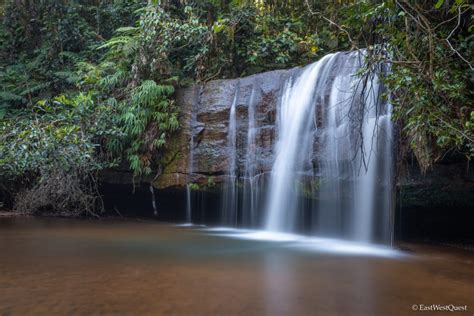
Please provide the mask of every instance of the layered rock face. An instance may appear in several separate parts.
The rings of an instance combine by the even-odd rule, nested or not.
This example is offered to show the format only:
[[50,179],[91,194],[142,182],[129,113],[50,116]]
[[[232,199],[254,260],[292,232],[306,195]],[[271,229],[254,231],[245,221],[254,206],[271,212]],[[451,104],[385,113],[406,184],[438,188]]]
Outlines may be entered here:
[[236,150],[237,154],[236,168],[242,171],[244,167],[247,141],[249,106],[251,101],[255,109],[255,145],[254,152],[256,159],[256,169],[264,173],[271,169],[273,144],[275,137],[275,121],[276,109],[284,83],[297,69],[272,71],[234,80],[217,80],[183,89],[177,91],[177,101],[181,109],[180,130],[170,144],[163,160],[164,166],[163,173],[155,183],[155,187],[162,188],[177,186],[182,187],[190,182],[195,183],[204,188],[224,183],[225,176],[229,169],[230,158],[227,140],[230,112],[236,93]]

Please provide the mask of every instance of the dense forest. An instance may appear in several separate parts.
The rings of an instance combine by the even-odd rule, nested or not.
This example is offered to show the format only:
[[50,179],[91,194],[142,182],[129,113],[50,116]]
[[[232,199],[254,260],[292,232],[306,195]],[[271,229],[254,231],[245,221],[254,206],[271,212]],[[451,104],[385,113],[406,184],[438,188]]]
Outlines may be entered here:
[[235,78],[269,70],[304,66],[336,51],[367,49],[364,72],[374,71],[381,62],[391,67],[382,78],[390,93],[389,97],[394,107],[394,118],[402,135],[399,147],[400,157],[413,152],[421,169],[426,171],[447,153],[455,152],[470,160],[474,153],[473,62],[473,5],[466,0],[389,0],[385,1],[351,0],[326,1],[312,0],[281,1],[277,0],[149,1],[125,0],[75,0],[47,1],[13,0],[0,3],[0,186],[8,207],[27,212],[53,210],[61,213],[97,215],[102,209],[97,187],[99,171],[126,163],[137,178],[159,175],[161,154],[179,127],[180,108],[175,99],[175,92],[178,88],[216,79]]

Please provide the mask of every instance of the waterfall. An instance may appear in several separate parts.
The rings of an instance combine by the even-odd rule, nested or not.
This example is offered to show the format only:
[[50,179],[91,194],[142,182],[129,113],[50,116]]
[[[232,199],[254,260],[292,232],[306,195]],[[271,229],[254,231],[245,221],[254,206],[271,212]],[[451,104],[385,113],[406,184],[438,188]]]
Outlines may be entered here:
[[371,224],[373,220],[373,214],[375,199],[375,192],[374,188],[376,179],[377,165],[376,157],[378,144],[377,139],[378,129],[376,113],[376,107],[378,96],[378,84],[372,80],[367,85],[366,92],[363,97],[365,102],[366,108],[362,115],[362,134],[360,146],[356,162],[357,173],[359,172],[357,184],[355,188],[354,208],[354,239],[362,241],[370,241],[372,232],[371,228]]
[[[341,53],[328,55],[317,62],[302,69],[300,73],[287,81],[278,109],[276,126],[277,140],[274,150],[275,156],[269,180],[265,214],[265,230],[287,232],[305,229],[304,221],[311,217],[311,233],[319,235],[341,237],[364,242],[388,242],[389,238],[387,230],[380,229],[377,224],[387,227],[391,210],[392,175],[391,138],[392,130],[389,105],[383,102],[380,93],[382,88],[376,75],[372,73],[363,78],[357,74],[362,62],[363,52]],[[303,223],[298,222],[299,218],[303,218]]]
[[189,146],[188,169],[188,174],[186,188],[186,215],[185,213],[186,219],[186,223],[192,223],[192,209],[193,201],[192,184],[192,180],[194,169],[194,156],[193,152],[194,144],[194,129],[196,118],[196,113],[193,109],[191,112],[191,117],[189,125],[190,127],[190,139]]
[[237,165],[237,124],[236,111],[240,85],[237,83],[235,90],[232,104],[230,109],[229,118],[227,143],[228,151],[228,172],[226,181],[224,187],[222,213],[222,220],[223,224],[233,226],[237,225],[238,197],[236,169]]
[[243,225],[251,227],[256,226],[256,218],[258,209],[259,195],[259,177],[256,166],[257,162],[256,151],[257,146],[256,141],[256,131],[257,127],[256,116],[256,102],[257,87],[253,84],[248,107],[248,122],[246,156],[244,170],[245,174],[244,179],[244,183],[242,199],[243,217],[242,219]]
[[191,185],[189,182],[186,186],[186,223],[191,223],[192,221],[192,210],[191,191]]
[[[356,160],[362,171],[358,176],[358,182],[354,202],[353,212],[357,218],[354,222],[354,232],[353,239],[365,242],[369,242],[373,240],[375,215],[383,215],[380,222],[385,223],[382,227],[389,227],[389,213],[382,213],[384,208],[391,209],[392,199],[391,194],[393,174],[392,147],[392,136],[391,105],[386,103],[385,112],[379,113],[380,109],[380,89],[378,78],[374,76],[367,86],[367,93],[364,94],[366,109],[363,114],[362,121],[363,124],[361,149]],[[375,214],[379,209],[381,214]],[[390,233],[385,231],[383,235]]]
[[[391,239],[393,215],[393,147],[391,113],[391,104],[382,98],[384,87],[377,75],[385,70],[382,65],[373,65],[371,72],[361,73],[365,51],[330,54],[310,65],[285,72],[282,81],[272,81],[274,73],[260,77],[253,76],[239,79],[221,90],[216,90],[217,83],[208,88],[213,92],[211,102],[216,102],[213,111],[228,111],[228,122],[221,152],[219,161],[210,160],[225,167],[220,198],[220,225],[260,228],[273,232],[298,232],[311,235],[349,239],[361,242],[389,243]],[[192,204],[192,188],[187,184],[187,215],[190,220],[191,207],[201,208],[192,211],[204,218],[206,199],[202,196],[202,205]],[[192,149],[194,145],[194,135],[190,141],[189,184],[194,170]],[[210,147],[205,148],[195,155],[198,162],[200,156],[209,157]],[[223,123],[208,128],[211,133],[222,131]],[[234,92],[230,103],[228,98],[221,98],[223,90],[227,96],[231,88]],[[195,125],[196,117],[191,117],[191,125]],[[197,143],[198,150],[202,136]]]
[[298,202],[297,198],[299,193],[298,187],[304,167],[311,155],[309,149],[312,149],[315,107],[313,102],[315,92],[319,94],[318,88],[323,87],[319,82],[325,79],[321,75],[333,61],[335,55],[327,55],[320,61],[305,68],[293,84],[291,80],[286,85],[278,113],[277,123],[278,139],[275,150],[275,160],[271,172],[266,212],[267,216],[266,229],[274,231],[292,231]]

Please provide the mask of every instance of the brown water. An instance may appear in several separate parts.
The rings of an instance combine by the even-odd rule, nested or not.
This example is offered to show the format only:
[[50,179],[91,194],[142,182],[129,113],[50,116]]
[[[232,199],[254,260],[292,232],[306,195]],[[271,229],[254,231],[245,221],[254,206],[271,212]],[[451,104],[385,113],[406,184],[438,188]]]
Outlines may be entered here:
[[[290,243],[235,239],[219,236],[194,228],[185,228],[151,222],[123,221],[98,221],[22,218],[0,218],[0,315],[294,315],[474,315],[474,255],[444,248],[432,248],[409,245],[412,250],[408,255],[384,257],[330,252],[296,247]],[[447,312],[411,311],[414,304],[440,304],[467,305],[467,311]]]

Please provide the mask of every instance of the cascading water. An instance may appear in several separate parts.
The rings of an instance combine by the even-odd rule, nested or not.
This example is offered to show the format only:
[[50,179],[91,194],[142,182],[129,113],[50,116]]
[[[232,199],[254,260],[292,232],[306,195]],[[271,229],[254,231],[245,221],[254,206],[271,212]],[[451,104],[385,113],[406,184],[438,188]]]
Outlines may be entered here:
[[304,168],[309,163],[308,159],[311,155],[309,151],[313,142],[314,116],[315,107],[313,102],[315,90],[322,86],[319,82],[324,80],[322,74],[333,61],[335,55],[327,55],[322,60],[307,67],[303,71],[293,84],[291,80],[286,85],[278,113],[277,123],[278,139],[275,150],[275,161],[271,172],[266,212],[267,216],[265,229],[275,231],[291,231],[293,228],[299,193],[298,187]]
[[[377,77],[373,77],[367,85],[366,90],[363,94],[365,109],[362,115],[362,142],[355,160],[360,173],[356,175],[357,183],[355,190],[353,213],[357,218],[354,222],[354,228],[353,239],[365,242],[371,242],[374,238],[375,229],[374,223],[378,214],[379,218],[378,222],[382,224],[378,226],[379,230],[389,226],[390,220],[390,213],[382,211],[386,208],[391,208],[392,198],[391,194],[392,190],[392,168],[393,164],[392,157],[392,135],[391,104],[387,102],[384,110],[379,105],[381,101],[380,90],[380,86]],[[378,233],[384,237],[390,232],[382,231]]]
[[375,183],[377,175],[377,150],[378,144],[377,140],[378,128],[378,118],[376,112],[376,107],[378,100],[378,83],[371,79],[366,88],[366,92],[363,96],[366,107],[361,115],[362,127],[361,143],[357,154],[355,167],[358,177],[355,188],[354,201],[354,239],[362,241],[370,241],[372,234],[372,224],[374,213],[375,193]]
[[192,202],[191,189],[191,185],[189,182],[186,186],[186,223],[191,223],[192,221]]
[[327,105],[321,113],[326,126],[320,127],[319,166],[319,173],[313,178],[313,182],[319,183],[317,189],[312,191],[314,195],[318,197],[318,216],[313,219],[315,229],[318,233],[329,234],[341,226],[341,221],[343,206],[342,196],[341,177],[341,172],[344,168],[339,159],[344,154],[344,150],[340,151],[339,147],[344,138],[346,125],[341,123],[341,119],[338,110],[344,106],[344,102],[351,100],[351,89],[346,87],[351,87],[351,78],[346,76],[337,76],[332,85]]
[[[377,73],[383,70],[382,65],[365,75],[359,75],[365,51],[327,55],[317,62],[299,70],[294,70],[281,88],[281,96],[274,109],[262,108],[257,101],[265,98],[265,83],[243,79],[237,80],[230,109],[226,143],[227,169],[223,186],[221,208],[221,224],[228,226],[261,227],[271,232],[301,232],[312,235],[336,237],[365,242],[389,243],[391,239],[393,178],[391,105],[381,97],[384,87],[379,82]],[[237,115],[237,106],[241,110],[247,109],[246,123],[244,111]],[[269,129],[274,134],[275,143],[268,136]],[[265,151],[268,146],[273,146],[272,154]]]
[[241,205],[243,209],[242,219],[243,225],[253,227],[256,223],[256,217],[258,209],[259,199],[259,177],[256,166],[257,162],[256,151],[257,146],[256,141],[256,132],[257,128],[256,123],[256,98],[257,90],[254,84],[251,94],[248,106],[248,124],[247,137],[246,156],[244,170],[245,171],[243,192]]
[[222,220],[223,224],[235,226],[237,223],[238,198],[237,181],[236,171],[237,165],[237,151],[236,147],[237,139],[237,125],[236,110],[239,93],[239,84],[237,83],[232,104],[230,110],[229,119],[227,144],[228,150],[229,168],[227,178],[224,185],[222,213]]
[[[392,174],[391,169],[391,126],[389,105],[383,102],[380,93],[381,88],[376,75],[369,74],[367,79],[357,75],[363,56],[363,51],[347,54],[329,54],[317,62],[304,68],[298,76],[289,80],[286,85],[278,110],[278,116],[276,124],[278,140],[275,147],[275,159],[271,172],[265,212],[266,216],[265,229],[280,232],[294,231],[297,226],[298,214],[310,213],[313,219],[311,231],[319,235],[343,237],[359,241],[368,242],[376,241],[389,242],[389,232],[376,229],[376,222],[388,224],[386,213],[391,211]],[[317,203],[304,203],[309,199],[316,199]],[[298,227],[305,227],[304,223]]]
[[188,175],[186,189],[186,223],[192,223],[192,215],[193,195],[191,186],[192,184],[192,179],[194,168],[194,156],[193,152],[194,144],[194,127],[196,119],[196,114],[194,110],[191,112],[190,127],[190,131],[191,131],[189,147],[188,171]]

